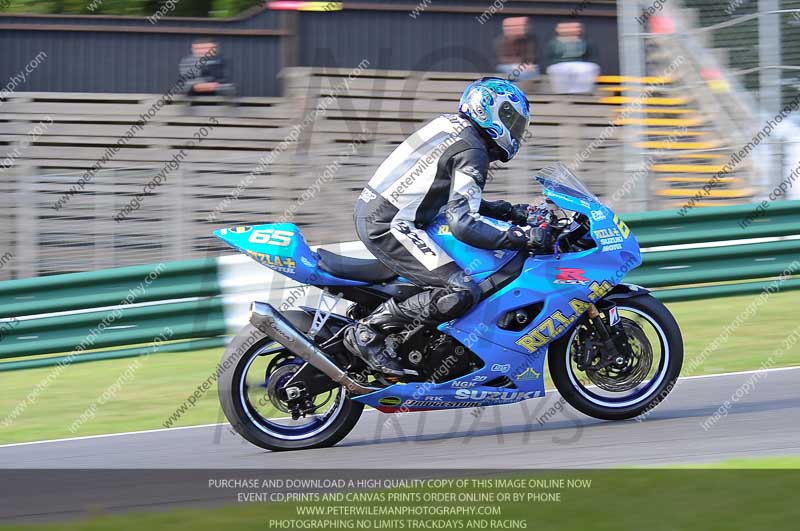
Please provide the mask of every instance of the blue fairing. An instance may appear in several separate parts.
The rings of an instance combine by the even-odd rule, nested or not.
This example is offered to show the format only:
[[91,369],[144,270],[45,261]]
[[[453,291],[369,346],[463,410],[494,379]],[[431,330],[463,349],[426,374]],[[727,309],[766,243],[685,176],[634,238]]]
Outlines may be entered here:
[[[519,251],[505,250],[490,250],[480,249],[469,245],[459,240],[453,236],[443,215],[439,215],[428,227],[426,231],[454,260],[460,267],[471,275],[478,283],[495,272],[517,255]],[[510,225],[504,222],[486,219],[491,223],[496,224],[501,230],[506,230]]]
[[301,283],[319,286],[360,286],[368,283],[335,277],[318,268],[318,255],[310,249],[297,227],[291,223],[277,223],[253,226],[243,226],[216,230],[214,235],[229,245],[239,250],[259,263]]
[[[591,304],[598,301],[623,279],[626,273],[642,263],[638,243],[624,222],[604,205],[590,197],[575,193],[574,197],[562,190],[546,189],[545,194],[562,208],[582,213],[589,218],[591,226],[590,235],[597,247],[580,252],[528,257],[519,276],[499,291],[485,299],[460,319],[441,325],[439,329],[457,339],[481,358],[485,364],[474,372],[444,383],[432,384],[428,382],[397,384],[354,399],[385,411],[435,409],[507,404],[545,395],[543,373],[548,343],[565,333]],[[538,304],[542,306],[536,318],[522,331],[503,330],[496,323],[509,311]],[[475,250],[461,243],[465,252],[464,257],[453,254],[460,266],[473,256],[481,257],[487,265],[491,251]],[[508,378],[516,388],[494,387],[485,385],[502,376]],[[499,260],[488,267],[501,267],[504,260]],[[446,245],[447,241],[441,238],[440,244]]]

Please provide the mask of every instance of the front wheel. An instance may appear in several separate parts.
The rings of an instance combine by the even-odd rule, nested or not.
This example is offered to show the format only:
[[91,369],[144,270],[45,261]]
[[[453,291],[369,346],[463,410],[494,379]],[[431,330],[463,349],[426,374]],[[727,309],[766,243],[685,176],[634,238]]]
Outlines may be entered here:
[[597,370],[590,368],[579,369],[578,359],[590,359],[596,362],[602,357],[592,325],[585,316],[567,333],[552,344],[548,354],[548,364],[554,384],[565,400],[578,410],[592,417],[607,420],[619,420],[633,418],[656,407],[672,390],[680,373],[683,360],[683,342],[678,324],[667,308],[657,299],[649,294],[615,301],[621,325],[627,336],[631,354],[622,366],[611,366]]
[[[356,424],[362,412],[364,405],[350,399],[343,385],[313,397],[314,413],[297,419],[292,419],[288,404],[281,400],[279,390],[304,363],[302,359],[272,340],[252,324],[248,324],[237,335],[227,347],[220,365],[223,371],[219,379],[218,392],[221,405],[226,417],[234,429],[248,441],[260,447],[274,451],[308,449],[332,446],[346,436]],[[313,318],[302,311],[287,311],[283,315],[300,330],[309,330]],[[323,328],[317,336],[325,338],[326,332]]]

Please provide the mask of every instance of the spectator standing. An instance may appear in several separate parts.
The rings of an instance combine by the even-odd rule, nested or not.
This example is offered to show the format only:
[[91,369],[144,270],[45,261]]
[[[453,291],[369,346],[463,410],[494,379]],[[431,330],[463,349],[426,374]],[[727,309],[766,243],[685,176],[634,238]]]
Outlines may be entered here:
[[514,82],[519,81],[528,81],[537,78],[539,74],[539,68],[536,62],[536,45],[529,33],[529,17],[511,17],[503,20],[503,32],[496,40],[495,44],[497,59],[496,71],[505,74],[508,79]]
[[554,93],[559,94],[588,94],[593,92],[596,79],[601,68],[592,61],[592,48],[584,36],[583,24],[576,22],[562,22],[556,26],[556,37],[550,41],[547,51],[548,63],[547,73]]

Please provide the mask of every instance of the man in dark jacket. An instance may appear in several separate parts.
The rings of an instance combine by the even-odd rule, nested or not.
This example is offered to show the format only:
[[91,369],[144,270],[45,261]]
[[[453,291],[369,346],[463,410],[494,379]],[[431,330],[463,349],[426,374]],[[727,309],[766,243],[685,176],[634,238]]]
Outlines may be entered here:
[[355,208],[357,235],[378,260],[401,276],[426,290],[400,302],[389,300],[344,332],[344,345],[374,369],[388,374],[401,375],[404,369],[392,349],[384,345],[385,335],[401,330],[410,323],[438,324],[463,315],[480,299],[479,285],[424,231],[443,208],[452,234],[461,241],[482,249],[522,249],[529,245],[530,235],[520,227],[499,228],[484,216],[523,225],[526,221],[528,205],[512,205],[506,201],[485,202],[481,197],[491,161],[508,162],[516,155],[529,120],[529,107],[524,93],[510,81],[498,78],[484,78],[469,85],[461,97],[458,114],[446,114],[435,119],[404,141],[381,165],[361,193]]
[[184,80],[187,95],[232,95],[235,91],[235,87],[226,79],[226,63],[219,53],[218,46],[215,42],[207,39],[196,40],[192,45],[192,55],[185,57],[179,65],[180,79]]

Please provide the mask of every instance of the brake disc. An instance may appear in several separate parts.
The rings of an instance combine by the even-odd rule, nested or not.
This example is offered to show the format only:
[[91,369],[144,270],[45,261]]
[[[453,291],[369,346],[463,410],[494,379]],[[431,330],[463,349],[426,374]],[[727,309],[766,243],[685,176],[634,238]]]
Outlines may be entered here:
[[633,320],[626,318],[622,318],[621,323],[628,339],[631,355],[625,357],[624,364],[620,365],[614,364],[595,371],[590,370],[585,372],[589,380],[603,390],[613,392],[624,392],[635,388],[646,378],[650,371],[653,361],[653,353],[651,344],[642,328]]

